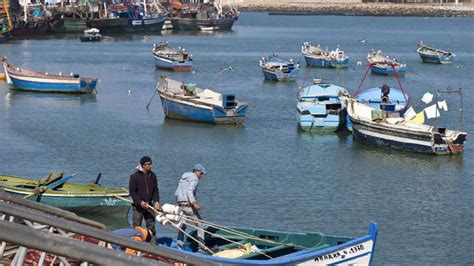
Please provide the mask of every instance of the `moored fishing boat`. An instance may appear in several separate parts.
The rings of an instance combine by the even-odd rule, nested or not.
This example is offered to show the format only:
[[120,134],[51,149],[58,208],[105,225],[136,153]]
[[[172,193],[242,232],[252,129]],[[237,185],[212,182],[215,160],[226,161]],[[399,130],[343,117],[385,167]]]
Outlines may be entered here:
[[379,108],[370,107],[367,103],[359,101],[355,99],[349,99],[347,110],[351,121],[353,136],[356,141],[405,150],[433,154],[454,154],[463,152],[464,143],[467,137],[467,133],[428,125],[415,123],[410,120],[405,120],[403,116],[399,112],[393,111],[389,111]]
[[2,60],[6,76],[7,83],[10,84],[12,89],[22,90],[26,91],[45,92],[77,93],[92,93],[95,89],[97,82],[97,78],[89,78],[81,77],[77,74],[71,73],[71,76],[64,76],[60,73],[59,75],[33,71],[17,67],[16,67],[8,63],[7,58],[3,56]]
[[447,64],[452,64],[455,56],[456,55],[452,52],[445,51],[426,46],[423,42],[420,42],[418,46],[417,53],[419,54],[421,59],[423,63]]
[[329,52],[321,48],[319,44],[318,45],[314,45],[309,42],[305,42],[301,48],[301,51],[305,59],[307,66],[310,66],[326,68],[344,68],[348,66],[349,61],[349,57],[341,50],[337,46],[336,50]]
[[376,74],[393,76],[396,75],[402,76],[405,75],[406,69],[406,64],[401,63],[395,59],[388,56],[386,57],[382,56],[382,52],[380,50],[374,51],[368,54],[367,58],[371,73]]
[[266,80],[279,81],[296,81],[299,65],[295,65],[292,59],[288,60],[283,59],[275,53],[267,57],[262,58],[259,63],[263,73]]
[[156,0],[151,2],[131,3],[124,3],[114,4],[108,7],[106,6],[105,1],[101,7],[102,12],[98,12],[102,15],[96,19],[89,19],[86,24],[90,28],[96,28],[103,32],[128,32],[151,31],[161,31],[168,14],[168,13]]
[[11,12],[11,17],[14,26],[13,31],[13,37],[27,37],[44,35],[54,33],[63,26],[64,22],[63,17],[59,14],[53,14],[46,8],[40,3],[33,4],[30,3],[23,5],[23,10],[16,10]]
[[204,242],[207,251],[198,251],[198,244],[190,237],[196,238],[196,230],[185,240],[184,250],[175,249],[176,245],[175,241],[169,238],[158,238],[157,243],[161,246],[180,251],[185,256],[200,258],[216,263],[239,265],[340,265],[370,265],[373,259],[378,229],[376,223],[371,223],[367,235],[359,237],[347,237],[318,233],[299,233],[232,227],[208,227],[207,232],[209,236]]
[[4,189],[7,193],[15,196],[26,197],[34,201],[40,201],[45,204],[64,209],[76,212],[98,213],[107,212],[114,212],[127,210],[130,205],[116,197],[130,198],[127,192],[122,189],[103,187],[97,184],[70,184],[65,182],[73,176],[63,176],[62,173],[53,173],[42,179],[34,179],[5,175],[0,175],[0,187]]
[[345,103],[341,97],[344,96],[349,96],[349,91],[342,87],[331,84],[321,82],[321,80],[315,80],[313,85],[304,88],[299,91],[297,99],[298,101],[297,105],[298,119],[299,126],[305,131],[314,132],[334,132],[346,128],[346,116]]
[[93,29],[84,30],[84,35],[82,36],[80,36],[80,41],[83,42],[100,42],[102,37],[99,30],[95,28],[91,28]]
[[195,84],[185,84],[181,82],[164,77],[162,77],[156,87],[157,91],[160,96],[165,116],[171,118],[208,123],[217,124],[242,124],[245,120],[247,108],[247,104],[241,103],[235,100],[235,94],[221,94],[208,89],[201,89],[196,87]]
[[209,3],[205,3],[194,5],[190,4],[186,5],[176,2],[173,5],[173,11],[170,20],[174,30],[183,30],[206,31],[218,31],[231,30],[234,23],[238,20],[239,12],[231,7],[224,8],[219,4],[214,1],[210,1]]
[[2,0],[0,3],[0,20],[2,24],[0,36],[0,43],[8,41],[11,38],[13,29],[13,25],[12,21],[10,17],[9,9],[8,0]]
[[176,49],[171,48],[167,42],[162,42],[157,45],[155,44],[152,51],[155,62],[156,67],[164,69],[172,70],[177,71],[192,71],[192,66],[193,60],[191,54],[185,52],[185,49],[179,47]]

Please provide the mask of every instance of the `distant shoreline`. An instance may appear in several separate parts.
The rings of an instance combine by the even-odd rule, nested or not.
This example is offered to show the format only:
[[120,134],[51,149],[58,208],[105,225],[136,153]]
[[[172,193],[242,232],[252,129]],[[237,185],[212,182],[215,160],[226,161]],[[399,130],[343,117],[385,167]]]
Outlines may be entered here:
[[270,2],[267,3],[251,4],[244,4],[242,3],[234,5],[239,11],[250,12],[267,12],[271,15],[330,15],[353,16],[387,16],[410,17],[474,17],[474,6],[470,5],[464,6],[460,6],[448,5],[442,6],[430,4],[385,4],[363,3],[331,4],[309,4],[305,3],[291,4],[273,4]]

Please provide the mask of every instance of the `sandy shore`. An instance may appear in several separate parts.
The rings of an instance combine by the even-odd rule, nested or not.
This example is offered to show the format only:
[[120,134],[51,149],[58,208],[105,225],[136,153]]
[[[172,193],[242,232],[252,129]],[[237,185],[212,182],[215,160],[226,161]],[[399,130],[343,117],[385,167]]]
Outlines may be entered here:
[[308,0],[300,2],[295,2],[267,0],[258,0],[254,2],[246,1],[234,4],[240,11],[257,12],[268,12],[276,15],[280,14],[287,15],[346,15],[369,16],[411,16],[434,17],[470,17],[474,16],[474,5],[461,6],[449,5],[415,4],[391,4],[369,3],[320,3],[320,1],[312,1]]

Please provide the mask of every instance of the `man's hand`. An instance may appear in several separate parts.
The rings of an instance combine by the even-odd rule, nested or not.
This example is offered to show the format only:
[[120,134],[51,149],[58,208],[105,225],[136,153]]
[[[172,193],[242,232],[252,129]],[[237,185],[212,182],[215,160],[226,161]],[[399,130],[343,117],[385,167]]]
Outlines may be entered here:
[[147,203],[143,201],[140,202],[140,207],[144,209],[145,209],[149,208],[147,207]]
[[154,205],[154,209],[158,210],[156,211],[161,211],[162,212],[163,211],[159,202],[155,202]]
[[199,210],[201,209],[201,206],[200,205],[197,201],[193,203],[192,206],[194,209]]

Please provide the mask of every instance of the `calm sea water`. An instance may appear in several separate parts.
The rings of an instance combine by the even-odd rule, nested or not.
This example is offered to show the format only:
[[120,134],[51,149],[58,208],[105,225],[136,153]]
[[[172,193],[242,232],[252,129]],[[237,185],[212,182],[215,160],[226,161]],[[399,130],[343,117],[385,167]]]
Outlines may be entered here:
[[[379,231],[375,259],[376,264],[471,264],[474,260],[472,249],[474,228],[474,145],[468,141],[463,156],[431,156],[398,151],[354,143],[350,135],[321,135],[298,132],[296,122],[295,99],[298,86],[308,85],[315,76],[355,91],[361,80],[367,65],[357,66],[356,61],[366,62],[367,53],[372,49],[378,49],[408,64],[408,72],[401,82],[416,99],[428,91],[432,92],[451,86],[464,88],[464,115],[459,118],[460,98],[454,95],[448,98],[449,110],[436,123],[472,133],[474,128],[473,116],[474,18],[397,18],[318,16],[271,16],[261,13],[243,13],[232,32],[211,34],[180,34],[116,36],[102,43],[80,43],[77,35],[55,36],[42,39],[14,41],[0,46],[0,54],[8,56],[11,63],[24,67],[50,72],[77,73],[101,78],[97,95],[81,96],[49,94],[20,93],[9,90],[6,84],[0,82],[0,173],[39,178],[51,171],[80,172],[75,182],[90,183],[100,171],[103,186],[128,186],[128,179],[141,156],[150,155],[154,162],[153,169],[158,175],[162,202],[174,202],[173,194],[181,174],[197,163],[203,163],[210,172],[200,184],[198,195],[203,207],[203,218],[221,224],[295,231],[317,231],[340,235],[359,236],[366,233],[370,220],[379,223]],[[220,69],[230,65],[235,70],[217,77],[212,87],[221,92],[236,93],[239,100],[249,103],[248,117],[243,127],[221,126],[166,120],[157,96],[147,112],[145,107],[161,74],[205,87]],[[257,61],[273,51],[305,64],[299,50],[303,41],[311,41],[334,49],[338,44],[352,58],[348,70],[302,69],[298,83],[265,83]],[[181,46],[194,53],[194,71],[190,73],[163,72],[155,69],[151,52],[153,43],[165,40],[176,46]],[[457,52],[456,63],[448,66],[421,64],[415,50],[420,41]],[[365,86],[396,85],[395,78],[369,76]],[[112,228],[127,225],[122,216],[112,217],[99,216],[94,218],[108,223]],[[173,234],[168,228],[158,228],[160,234]],[[366,37],[367,43],[358,42]]]

